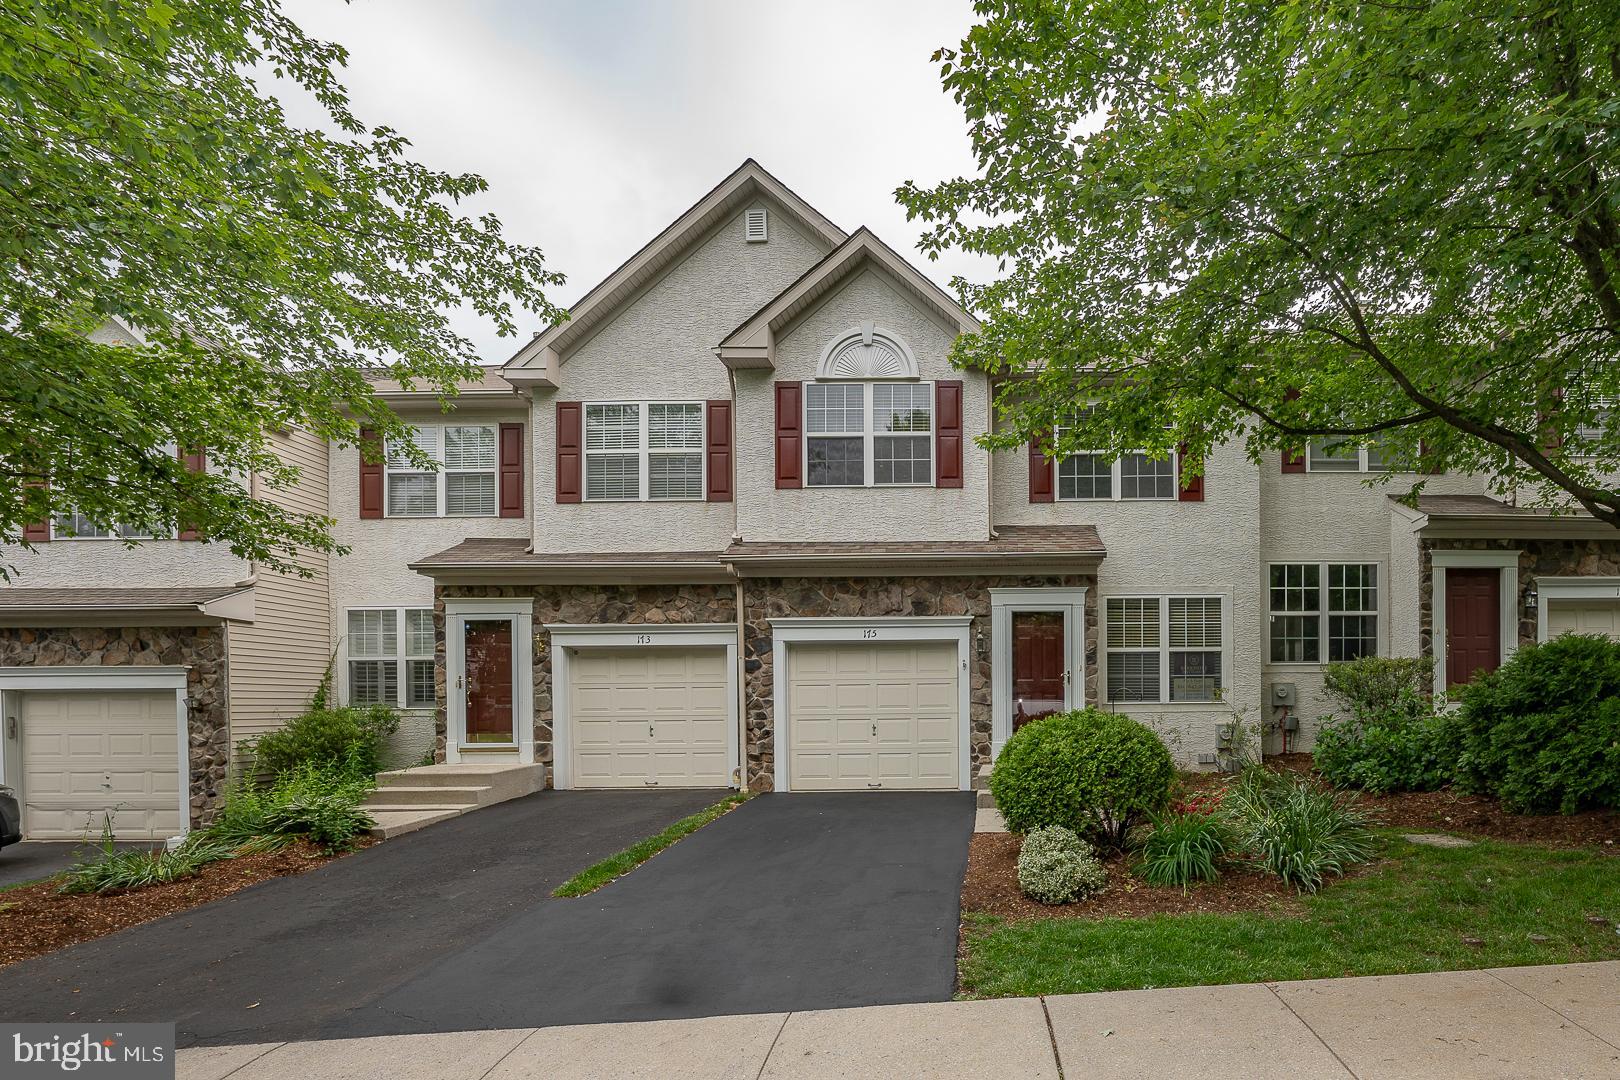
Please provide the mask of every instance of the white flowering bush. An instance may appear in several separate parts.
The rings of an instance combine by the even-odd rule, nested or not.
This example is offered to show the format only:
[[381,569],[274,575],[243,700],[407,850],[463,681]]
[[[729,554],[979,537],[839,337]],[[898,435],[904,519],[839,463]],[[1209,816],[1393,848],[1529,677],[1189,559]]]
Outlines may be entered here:
[[1056,905],[1087,899],[1100,891],[1107,883],[1107,872],[1091,847],[1072,830],[1062,826],[1048,826],[1032,830],[1024,837],[1017,863],[1018,884],[1025,895],[1039,903]]

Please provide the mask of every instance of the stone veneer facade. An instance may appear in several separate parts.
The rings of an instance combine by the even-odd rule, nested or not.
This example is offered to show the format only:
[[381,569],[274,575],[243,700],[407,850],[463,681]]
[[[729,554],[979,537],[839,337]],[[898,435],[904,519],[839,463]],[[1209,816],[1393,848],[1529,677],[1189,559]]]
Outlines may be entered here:
[[1423,656],[1433,656],[1433,578],[1431,553],[1435,550],[1501,551],[1518,549],[1519,592],[1516,609],[1519,644],[1534,644],[1538,633],[1536,612],[1528,606],[1528,595],[1539,577],[1620,575],[1620,540],[1578,539],[1424,539],[1421,546],[1420,589],[1420,648]]
[[[773,642],[770,619],[788,617],[973,616],[970,634],[974,652],[970,666],[970,754],[974,768],[989,762],[991,742],[991,588],[1086,587],[1085,636],[1085,700],[1096,701],[1097,645],[1096,579],[1091,575],[1035,576],[963,576],[768,578],[744,580],[743,684],[746,708],[746,758],[748,787],[768,791],[774,784]],[[444,762],[447,727],[443,614],[445,598],[534,597],[534,730],[536,760],[552,764],[552,672],[549,637],[544,624],[677,624],[736,623],[735,586],[723,584],[689,585],[635,585],[439,586],[436,590],[438,712],[436,722],[436,760]]]
[[206,823],[223,796],[230,751],[227,706],[228,691],[225,628],[216,626],[182,627],[109,627],[0,628],[0,666],[183,666],[188,669],[187,692],[192,701],[189,720],[190,824],[194,829]]
[[773,641],[770,619],[791,617],[973,616],[969,638],[973,652],[969,666],[970,748],[973,770],[990,761],[992,722],[991,666],[992,662],[991,588],[1086,587],[1085,628],[1085,701],[1096,701],[1097,657],[1096,581],[1091,575],[1041,577],[995,576],[950,576],[750,579],[744,582],[746,609],[744,670],[747,717],[747,763],[749,788],[758,791],[769,791],[774,785],[774,741]]

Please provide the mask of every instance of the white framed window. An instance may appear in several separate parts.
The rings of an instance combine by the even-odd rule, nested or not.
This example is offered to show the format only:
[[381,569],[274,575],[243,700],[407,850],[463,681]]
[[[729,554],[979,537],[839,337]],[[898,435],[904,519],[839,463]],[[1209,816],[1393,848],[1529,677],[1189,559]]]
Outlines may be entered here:
[[434,664],[435,638],[433,608],[365,608],[346,611],[347,703],[356,705],[387,704],[406,709],[433,708],[436,704]]
[[[119,523],[105,524],[94,521],[82,512],[72,511],[56,514],[51,520],[51,535],[53,540],[132,540],[173,539],[173,534],[167,531],[154,531],[148,528]],[[161,446],[160,451],[164,456],[173,458],[177,456],[177,444],[171,441]]]
[[704,406],[702,402],[603,402],[584,405],[585,471],[585,501],[695,501],[704,499]]
[[490,424],[444,424],[415,427],[410,441],[440,467],[436,470],[421,470],[410,461],[401,442],[390,441],[385,456],[386,515],[390,517],[457,517],[496,516],[497,427]]
[[1307,446],[1307,471],[1329,473],[1388,472],[1383,438],[1375,436],[1369,445],[1359,447],[1339,437],[1328,437],[1309,440]]
[[1272,663],[1313,663],[1346,661],[1378,653],[1378,566],[1371,563],[1323,563],[1274,563],[1268,567],[1268,598],[1270,657]]
[[1225,639],[1223,597],[1210,595],[1168,595],[1158,596],[1109,597],[1105,599],[1107,694],[1109,703],[1213,702],[1220,698],[1225,666]]
[[811,487],[928,486],[933,483],[934,425],[934,387],[932,383],[833,381],[805,384],[806,484]]
[[1057,498],[1061,501],[1130,501],[1173,500],[1177,498],[1177,455],[1173,452],[1163,459],[1156,459],[1142,451],[1132,451],[1112,460],[1102,453],[1086,451],[1070,455],[1059,460],[1056,466]]

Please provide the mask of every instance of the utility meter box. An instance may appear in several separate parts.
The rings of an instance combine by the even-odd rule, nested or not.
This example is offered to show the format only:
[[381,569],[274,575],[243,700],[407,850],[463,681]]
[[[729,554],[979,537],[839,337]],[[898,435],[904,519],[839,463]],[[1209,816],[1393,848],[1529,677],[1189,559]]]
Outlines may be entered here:
[[1271,684],[1269,697],[1270,703],[1273,707],[1281,707],[1296,708],[1298,704],[1296,684],[1291,682],[1277,682]]

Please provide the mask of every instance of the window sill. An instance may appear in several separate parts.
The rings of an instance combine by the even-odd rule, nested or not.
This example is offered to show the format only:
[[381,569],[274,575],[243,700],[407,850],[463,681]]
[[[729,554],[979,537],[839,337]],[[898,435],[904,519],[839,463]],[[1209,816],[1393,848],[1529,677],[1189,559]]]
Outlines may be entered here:
[[1170,701],[1166,702],[1137,702],[1099,703],[1098,708],[1120,712],[1142,711],[1147,712],[1181,711],[1212,712],[1232,712],[1232,707],[1228,701]]
[[1163,497],[1155,496],[1151,497],[1092,498],[1067,498],[1057,497],[1053,500],[1058,503],[1099,504],[1128,503],[1148,503],[1179,502],[1178,496],[1169,496]]

